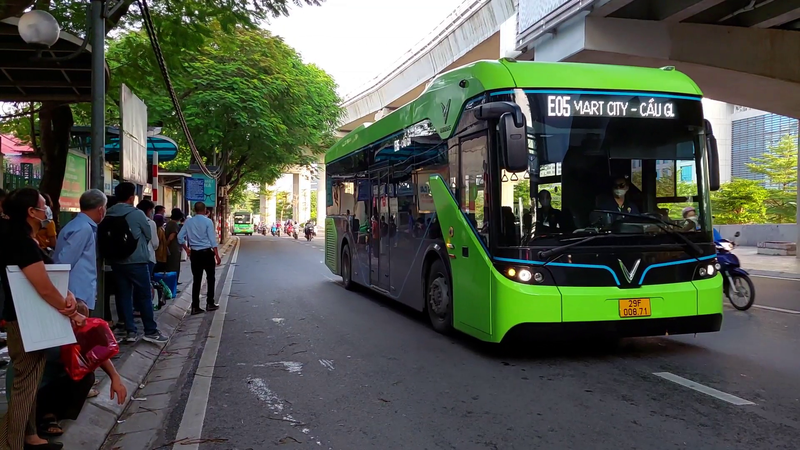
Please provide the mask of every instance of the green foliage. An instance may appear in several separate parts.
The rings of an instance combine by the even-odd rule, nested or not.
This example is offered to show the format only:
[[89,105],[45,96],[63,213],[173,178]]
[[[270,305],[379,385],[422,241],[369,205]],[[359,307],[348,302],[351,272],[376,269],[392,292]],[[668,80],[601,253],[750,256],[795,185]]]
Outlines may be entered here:
[[[531,205],[535,205],[535,200],[530,199],[530,183],[526,180],[514,186],[514,204],[516,205],[521,198],[522,200],[523,208],[526,209]],[[561,187],[560,183],[555,183],[553,184],[540,184],[538,187],[538,191],[547,190],[551,193],[551,206],[556,209],[561,209]]]
[[753,162],[746,164],[750,171],[764,176],[769,184],[778,186],[769,189],[769,194],[766,201],[768,220],[773,223],[792,223],[796,221],[797,207],[797,167],[798,155],[797,136],[787,134],[782,137],[777,144],[769,147],[769,151],[761,156],[752,158]]
[[782,137],[777,144],[770,146],[768,152],[759,157],[752,157],[753,163],[747,163],[746,165],[751,172],[758,174],[764,175],[770,184],[778,185],[785,190],[793,186],[796,191],[797,175],[797,165],[798,157],[797,136],[787,134]]
[[278,220],[282,223],[288,219],[293,219],[293,207],[292,203],[289,199],[289,193],[285,191],[279,191],[276,195],[276,216]]
[[318,195],[316,190],[312,190],[310,194],[311,198],[310,199],[310,209],[311,207],[310,219],[315,220],[316,222],[317,216]]
[[[340,112],[334,82],[326,73],[313,65],[303,63],[297,53],[280,39],[263,30],[249,30],[239,26],[226,35],[221,24],[213,27],[213,37],[197,48],[167,48],[163,51],[180,53],[183,63],[174,70],[170,66],[170,74],[191,132],[200,152],[209,164],[216,153],[219,161],[228,161],[226,175],[231,191],[252,182],[258,184],[274,182],[288,166],[309,164],[327,148],[327,142],[332,138]],[[180,142],[184,142],[145,33],[132,31],[115,40],[109,48],[108,57],[114,72],[112,91],[117,92],[121,83],[132,86],[135,92],[148,106],[149,121],[163,123],[165,132]],[[188,149],[181,145],[182,162],[188,161]]]
[[765,201],[769,196],[769,192],[758,181],[743,179],[736,179],[721,186],[720,190],[712,193],[712,211],[715,217],[714,224],[738,224],[765,223],[767,218],[767,209]]

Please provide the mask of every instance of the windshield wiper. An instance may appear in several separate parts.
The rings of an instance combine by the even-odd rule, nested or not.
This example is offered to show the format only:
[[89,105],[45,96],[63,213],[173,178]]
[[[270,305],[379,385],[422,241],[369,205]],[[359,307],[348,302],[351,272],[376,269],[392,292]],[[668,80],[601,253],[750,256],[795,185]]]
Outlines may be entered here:
[[630,213],[606,210],[594,210],[593,212],[618,215],[628,217],[640,218],[648,220],[658,226],[666,233],[673,236],[676,236],[680,239],[697,255],[701,255],[704,251],[699,246],[681,233],[676,232],[667,228],[667,226],[671,226],[680,228],[680,226],[665,221],[661,218],[649,215],[634,214]]
[[557,254],[560,255],[566,250],[570,248],[593,240],[602,237],[607,237],[612,235],[610,234],[596,234],[578,240],[569,244],[564,245],[552,248],[548,250],[544,251],[539,251],[538,254],[539,258],[543,260],[547,260],[552,256]]

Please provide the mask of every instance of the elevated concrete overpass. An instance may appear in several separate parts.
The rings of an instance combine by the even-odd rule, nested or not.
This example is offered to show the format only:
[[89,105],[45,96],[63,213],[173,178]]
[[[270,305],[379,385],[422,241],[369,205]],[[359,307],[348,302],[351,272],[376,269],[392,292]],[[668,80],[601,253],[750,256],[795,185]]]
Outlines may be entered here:
[[498,59],[506,51],[513,51],[515,34],[515,0],[466,0],[425,38],[405,54],[392,66],[358,90],[345,96],[343,104],[345,115],[339,130],[344,133],[351,131],[363,123],[372,122],[416,98],[422,93],[427,83],[439,73],[476,61],[486,59]]

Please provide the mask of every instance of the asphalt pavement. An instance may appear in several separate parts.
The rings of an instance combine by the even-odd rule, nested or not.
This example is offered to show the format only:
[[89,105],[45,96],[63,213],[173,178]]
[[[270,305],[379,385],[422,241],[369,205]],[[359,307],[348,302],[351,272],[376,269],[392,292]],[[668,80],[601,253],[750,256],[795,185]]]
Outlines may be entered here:
[[[800,315],[788,310],[800,311],[800,282],[756,277],[757,304],[786,310],[756,309],[743,313],[726,307],[723,331],[714,334],[625,340],[615,345],[588,342],[561,344],[538,343],[503,347],[483,344],[462,336],[448,337],[435,333],[419,314],[370,292],[347,292],[325,266],[322,238],[309,243],[284,237],[242,237],[224,313],[209,333],[223,333],[215,360],[208,359],[206,344],[203,359],[214,368],[208,397],[188,398],[189,404],[206,404],[200,449],[326,448],[343,450],[386,449],[798,449],[800,437]],[[172,428],[165,436],[180,438]]]

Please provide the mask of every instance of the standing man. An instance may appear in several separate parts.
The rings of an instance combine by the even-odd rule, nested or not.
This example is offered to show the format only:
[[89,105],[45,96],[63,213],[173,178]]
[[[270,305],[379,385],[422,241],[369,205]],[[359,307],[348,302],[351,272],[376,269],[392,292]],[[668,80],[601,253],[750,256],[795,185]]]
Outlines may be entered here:
[[138,340],[136,325],[134,319],[134,302],[136,302],[136,308],[140,313],[144,328],[144,340],[153,343],[165,343],[169,340],[159,332],[153,316],[152,295],[152,288],[149,269],[149,248],[152,237],[150,226],[144,213],[133,206],[136,188],[133,183],[123,182],[115,187],[115,193],[118,203],[108,209],[106,220],[110,222],[108,226],[116,232],[122,231],[137,243],[130,256],[117,259],[109,259],[117,282],[117,310],[127,330],[125,342],[134,342]]
[[164,215],[166,210],[164,206],[162,205],[157,205],[155,206],[154,215]]
[[219,309],[214,300],[215,286],[215,266],[221,264],[221,259],[218,252],[217,238],[214,224],[206,215],[206,205],[202,202],[197,202],[194,207],[195,215],[187,221],[178,234],[178,242],[182,244],[190,260],[193,279],[191,314],[195,315],[205,312],[200,306],[200,293],[203,272],[205,272],[207,280],[207,311],[214,311]]
[[96,241],[97,225],[105,218],[107,199],[104,193],[96,189],[92,189],[83,193],[79,200],[81,212],[63,228],[57,239],[54,254],[54,263],[59,264],[70,264],[69,289],[74,295],[79,303],[84,305],[90,310],[94,310],[96,302],[97,286],[97,260]]

